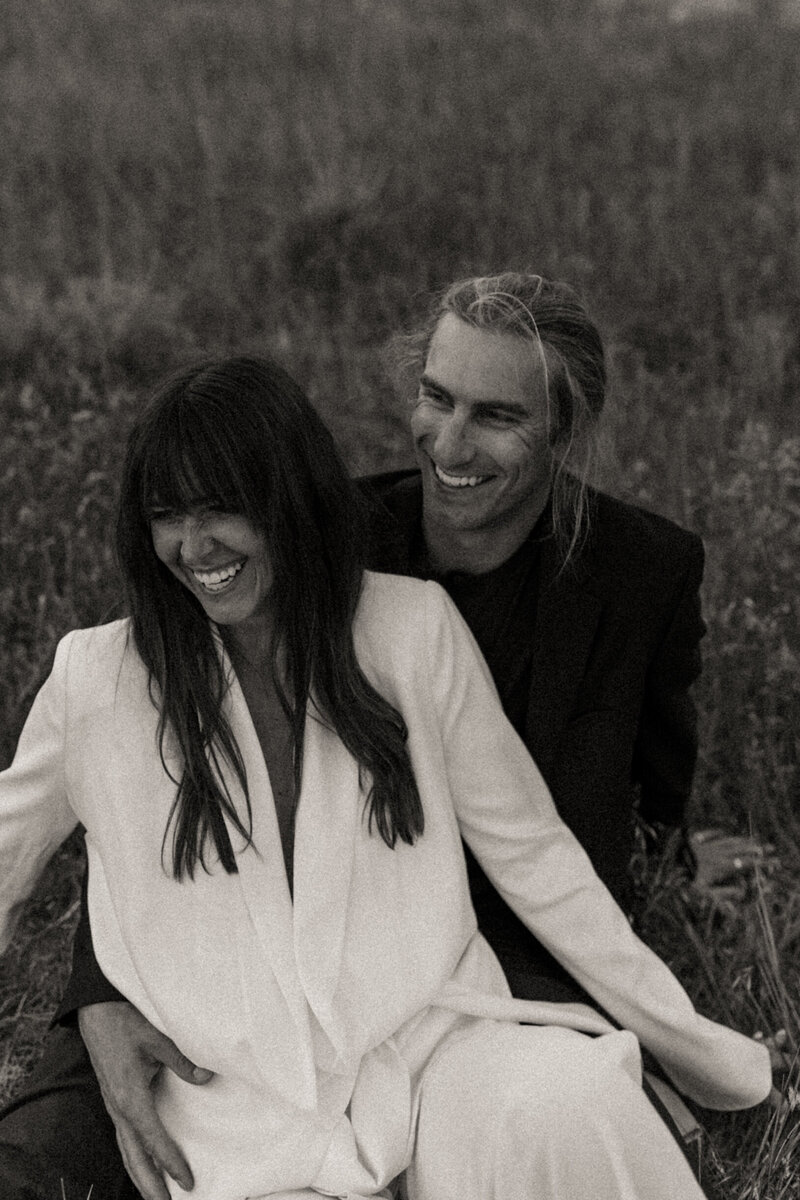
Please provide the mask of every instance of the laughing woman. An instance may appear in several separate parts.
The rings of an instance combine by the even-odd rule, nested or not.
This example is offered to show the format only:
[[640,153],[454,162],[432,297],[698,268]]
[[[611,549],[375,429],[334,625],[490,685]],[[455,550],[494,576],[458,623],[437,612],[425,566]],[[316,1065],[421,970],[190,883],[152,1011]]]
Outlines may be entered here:
[[[294,381],[269,361],[242,358],[202,364],[168,380],[145,408],[129,439],[118,510],[117,547],[129,605],[128,619],[66,636],[24,729],[14,763],[0,778],[0,948],[8,943],[15,913],[52,851],[79,821],[87,828],[89,914],[98,961],[109,981],[191,1058],[215,1072],[202,1089],[164,1072],[157,1095],[159,1115],[193,1167],[196,1200],[406,1194],[410,1200],[693,1200],[701,1194],[683,1157],[640,1090],[640,1043],[653,1053],[679,1088],[702,1105],[725,1109],[752,1106],[770,1091],[768,1052],[762,1046],[699,1015],[667,967],[638,940],[556,812],[537,769],[505,718],[467,629],[439,586],[362,570],[357,501],[328,433]],[[462,835],[507,902],[621,1028],[585,1007],[512,1000],[495,956],[475,926],[461,845]]]

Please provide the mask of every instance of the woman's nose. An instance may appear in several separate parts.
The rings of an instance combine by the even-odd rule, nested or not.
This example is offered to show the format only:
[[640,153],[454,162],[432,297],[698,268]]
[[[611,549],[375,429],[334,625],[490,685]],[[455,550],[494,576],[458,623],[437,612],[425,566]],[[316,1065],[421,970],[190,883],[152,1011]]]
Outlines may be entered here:
[[181,530],[181,537],[180,556],[183,562],[190,564],[200,563],[205,555],[208,554],[213,545],[213,539],[210,534],[203,519],[195,516],[187,516],[184,520]]

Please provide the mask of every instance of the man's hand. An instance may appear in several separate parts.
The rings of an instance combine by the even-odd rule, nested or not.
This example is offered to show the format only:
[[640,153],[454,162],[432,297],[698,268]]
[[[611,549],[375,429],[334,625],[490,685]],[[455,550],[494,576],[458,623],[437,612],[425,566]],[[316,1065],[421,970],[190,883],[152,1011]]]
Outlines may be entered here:
[[163,1180],[163,1173],[168,1173],[185,1191],[190,1191],[194,1183],[189,1165],[161,1122],[154,1104],[153,1085],[162,1068],[167,1067],[187,1083],[202,1084],[209,1080],[213,1073],[195,1065],[179,1051],[171,1040],[152,1026],[129,1002],[105,1002],[81,1008],[78,1014],[79,1027],[99,1083],[106,1107],[115,1125],[117,1139],[127,1172],[145,1200],[169,1200],[169,1194]]
[[739,898],[753,880],[757,871],[763,876],[770,876],[780,864],[772,844],[763,844],[752,838],[731,835],[722,830],[713,828],[694,831],[689,835],[688,846],[693,863],[693,874],[692,885],[698,893],[721,900]]

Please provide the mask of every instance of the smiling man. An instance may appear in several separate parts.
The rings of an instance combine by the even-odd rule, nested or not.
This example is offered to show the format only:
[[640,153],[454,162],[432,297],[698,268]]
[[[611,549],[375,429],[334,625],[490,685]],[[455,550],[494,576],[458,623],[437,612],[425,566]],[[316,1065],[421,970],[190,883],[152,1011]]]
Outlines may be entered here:
[[[634,907],[629,870],[637,818],[648,832],[682,823],[696,759],[696,715],[689,689],[700,673],[702,546],[699,538],[661,517],[598,492],[588,484],[605,396],[606,374],[602,340],[594,322],[569,286],[530,274],[508,273],[458,281],[436,303],[427,322],[404,346],[405,365],[415,369],[420,383],[411,407],[411,428],[419,470],[374,477],[368,485],[378,508],[373,566],[383,570],[435,579],[449,592],[470,627],[492,672],[504,709],[542,771],[562,816],[578,836],[602,879],[627,911]],[[468,854],[472,892],[480,925],[498,955],[516,996],[568,1000],[578,988],[518,921]]]
[[547,380],[544,356],[532,355],[530,342],[510,333],[497,333],[468,324],[451,312],[439,320],[432,335],[411,421],[411,429],[420,466],[425,497],[425,540],[433,560],[452,568],[482,573],[504,562],[525,539],[549,498],[553,475]]
[[[507,715],[537,762],[562,816],[582,843],[601,878],[628,912],[632,908],[629,871],[637,812],[647,828],[681,824],[696,758],[696,720],[689,690],[700,671],[702,546],[698,538],[662,518],[591,489],[587,482],[606,390],[603,345],[596,327],[570,288],[526,273],[462,280],[449,288],[411,344],[419,387],[411,410],[411,427],[419,469],[364,480],[373,515],[372,568],[438,580],[455,601],[483,652]],[[162,1171],[190,1187],[190,1168],[156,1117],[150,1088],[163,1064],[191,1084],[209,1080],[99,976],[85,919],[76,935],[76,968],[61,1012],[75,1009],[132,1175],[146,1200],[167,1200]],[[77,1033],[68,1027],[57,1032],[36,1077],[0,1122],[0,1176],[10,1197],[51,1196],[41,1185],[58,1170],[119,1200],[139,1195],[126,1180],[113,1131]],[[471,891],[480,927],[496,952],[516,997],[557,1001],[585,998],[583,992],[515,916],[468,853]],[[237,540],[226,565],[236,565],[246,549]],[[224,581],[201,577],[200,584],[212,590]],[[35,1177],[38,1187],[27,1192],[19,1182]]]

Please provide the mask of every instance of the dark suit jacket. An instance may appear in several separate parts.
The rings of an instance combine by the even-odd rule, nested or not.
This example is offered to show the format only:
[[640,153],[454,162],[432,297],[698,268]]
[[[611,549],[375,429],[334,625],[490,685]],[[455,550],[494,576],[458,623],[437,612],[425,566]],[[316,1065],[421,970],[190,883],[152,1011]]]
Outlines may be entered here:
[[[561,572],[554,538],[543,542],[537,606],[529,628],[534,660],[524,738],[553,795],[560,814],[587,850],[598,873],[626,911],[632,910],[629,877],[636,809],[648,824],[680,825],[689,796],[697,752],[696,712],[688,690],[701,671],[700,642],[705,630],[698,598],[704,559],[701,539],[664,518],[592,490],[590,535],[573,564]],[[498,954],[515,996],[565,1000],[576,996],[576,986],[504,904],[467,851],[472,893],[480,927]],[[380,570],[409,574],[412,543],[419,530],[422,510],[421,482],[418,472],[401,472],[366,480],[366,489],[379,504],[372,524],[377,529],[371,565]]]
[[[688,689],[701,671],[699,644],[704,631],[698,591],[704,566],[701,540],[663,518],[594,491],[590,535],[573,565],[561,572],[553,539],[543,542],[538,601],[530,631],[533,648],[532,682],[525,727],[525,742],[548,783],[560,813],[587,850],[599,875],[624,907],[629,908],[628,870],[633,848],[634,810],[637,805],[646,822],[680,824],[689,794],[696,756],[696,716]],[[516,996],[552,999],[574,998],[580,990],[500,899],[472,858],[468,855],[473,898],[481,928],[497,952]],[[364,480],[362,487],[370,502],[374,534],[370,567],[392,573],[411,574],[411,547],[421,520],[421,484],[418,472],[400,472]],[[94,958],[84,907],[74,947],[73,973],[59,1011],[61,1017],[86,1004],[121,998],[102,976]]]

